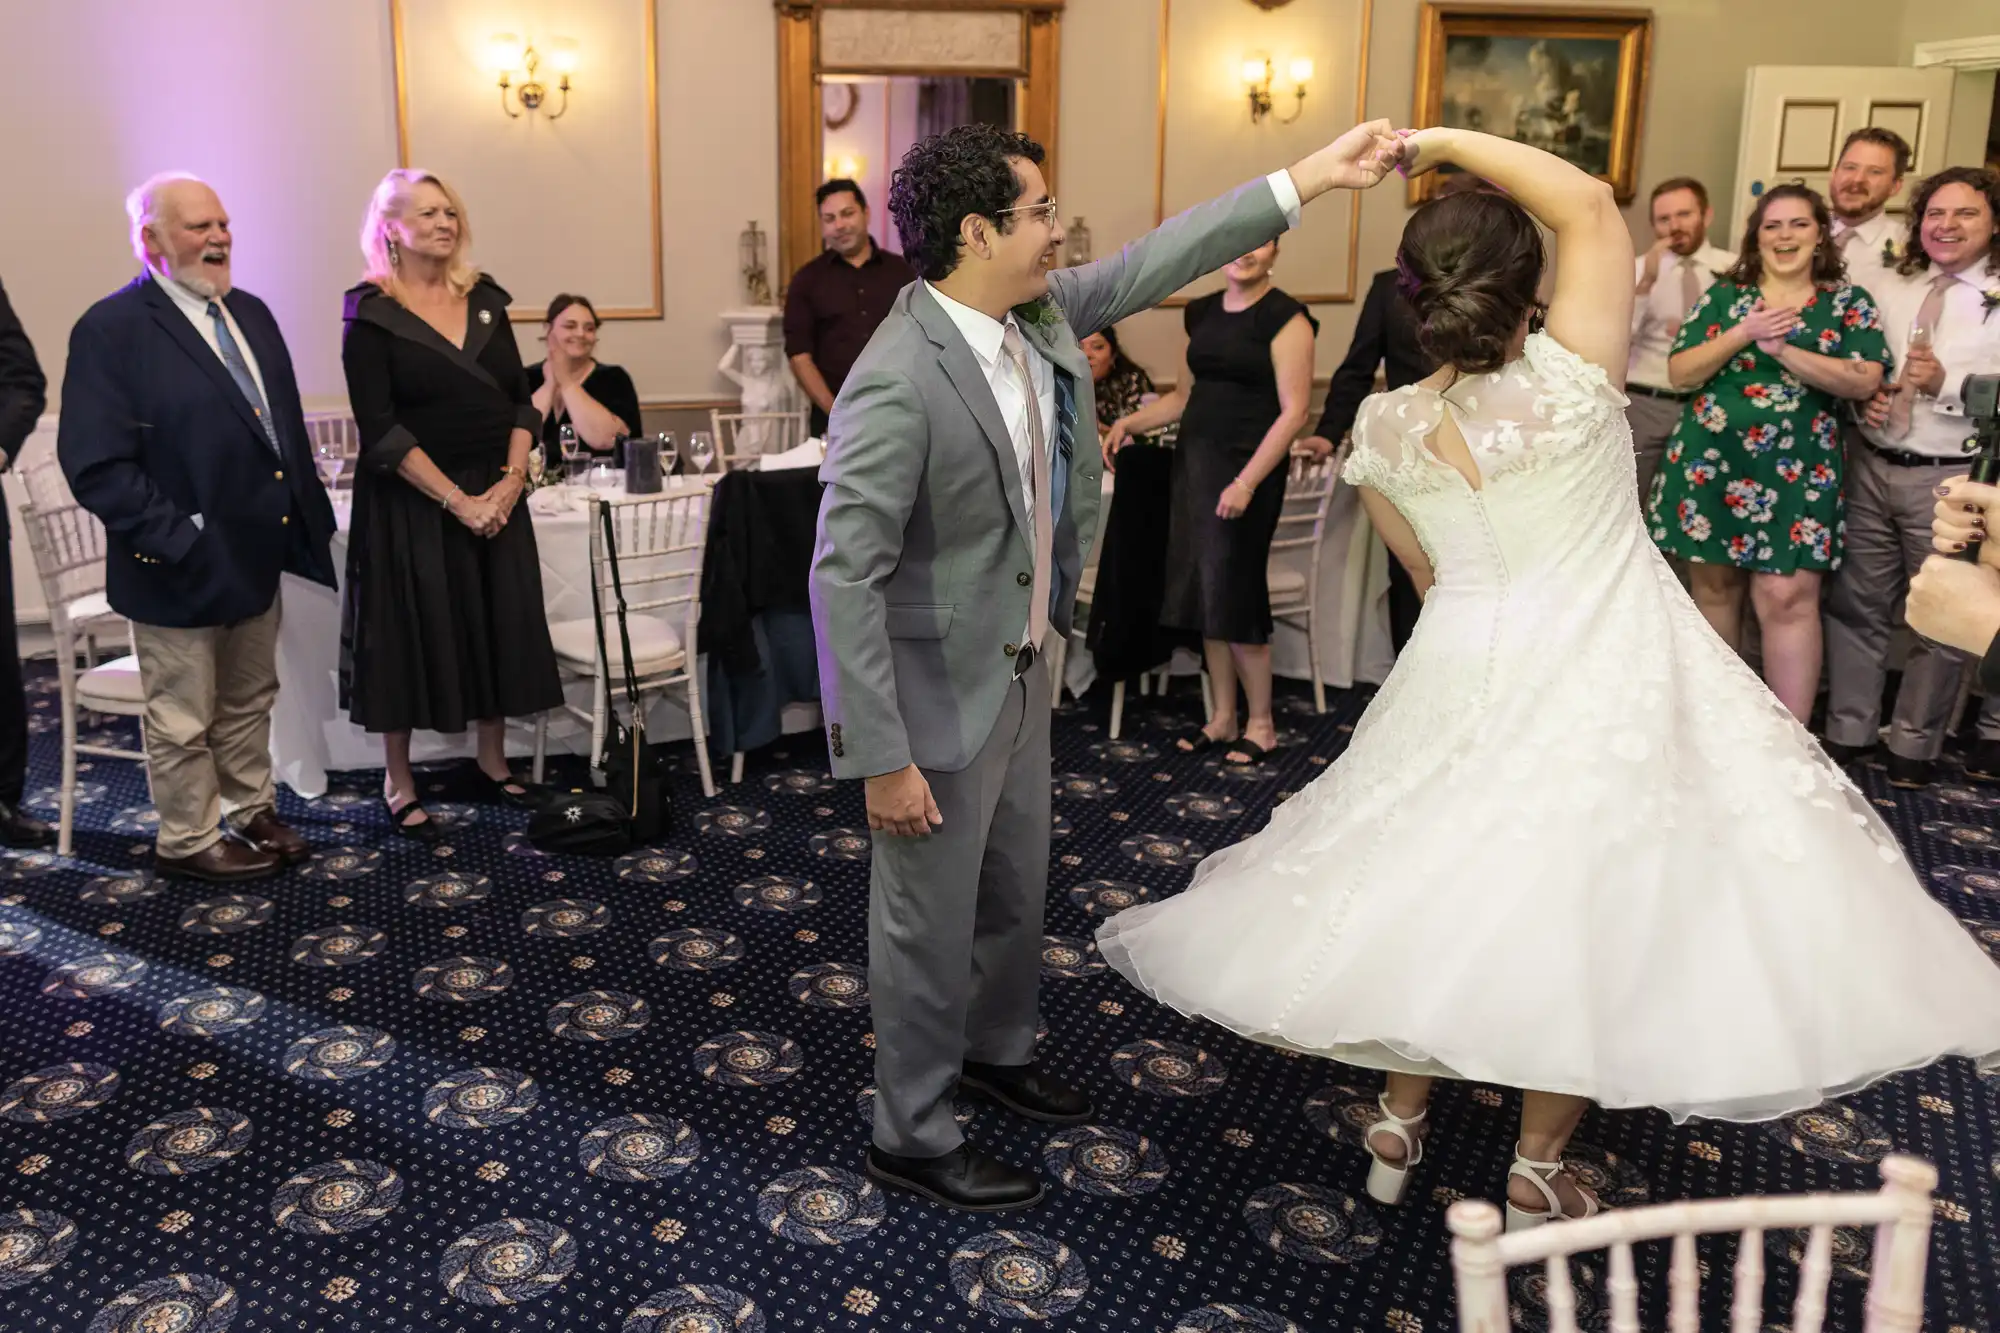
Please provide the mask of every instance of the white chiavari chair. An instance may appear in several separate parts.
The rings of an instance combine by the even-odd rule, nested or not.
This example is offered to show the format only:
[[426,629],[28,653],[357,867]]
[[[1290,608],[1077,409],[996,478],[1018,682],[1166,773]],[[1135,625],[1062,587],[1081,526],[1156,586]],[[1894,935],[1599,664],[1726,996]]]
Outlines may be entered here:
[[[587,680],[592,683],[592,704],[587,711],[566,703],[562,710],[590,726],[590,763],[597,765],[609,726],[609,701],[626,693],[623,650],[617,620],[617,605],[599,507],[608,506],[612,515],[639,699],[626,701],[636,712],[661,695],[677,698],[688,712],[704,795],[712,798],[717,792],[708,752],[697,636],[703,557],[711,493],[703,486],[652,496],[592,497],[590,504],[590,572],[602,611],[605,653],[599,651],[596,627],[590,617],[553,623],[549,633],[564,681]],[[537,721],[533,777],[543,779],[548,717]]]
[[1633,1244],[1671,1239],[1666,1321],[1653,1314],[1646,1325],[1673,1333],[1700,1333],[1698,1235],[1739,1231],[1728,1333],[1761,1333],[1766,1327],[1763,1296],[1767,1232],[1809,1229],[1789,1328],[1792,1333],[1821,1333],[1824,1324],[1836,1226],[1875,1226],[1863,1333],[1920,1333],[1936,1170],[1928,1161],[1891,1154],[1880,1164],[1883,1186],[1875,1193],[1757,1197],[1664,1204],[1619,1210],[1503,1236],[1501,1211],[1486,1201],[1460,1201],[1448,1210],[1461,1333],[1511,1333],[1507,1269],[1536,1262],[1545,1265],[1549,1333],[1578,1333],[1577,1303],[1568,1256],[1607,1248],[1608,1333],[1641,1333]]
[[143,718],[145,698],[134,653],[96,665],[91,639],[123,626],[129,639],[129,626],[113,613],[105,596],[106,546],[103,526],[95,516],[74,503],[45,509],[30,505],[20,515],[44,593],[60,682],[62,767],[59,801],[58,852],[66,857],[72,850],[78,755],[147,761],[144,752],[78,742],[78,711]]
[[1331,502],[1348,446],[1344,443],[1330,458],[1316,461],[1296,457],[1291,463],[1283,506],[1271,546],[1267,580],[1273,621],[1300,630],[1307,638],[1316,712],[1326,712],[1319,624],[1319,588],[1321,560]]
[[803,412],[781,413],[730,413],[710,409],[711,428],[718,458],[726,469],[744,467],[763,455],[785,452],[803,443],[806,437],[807,415]]

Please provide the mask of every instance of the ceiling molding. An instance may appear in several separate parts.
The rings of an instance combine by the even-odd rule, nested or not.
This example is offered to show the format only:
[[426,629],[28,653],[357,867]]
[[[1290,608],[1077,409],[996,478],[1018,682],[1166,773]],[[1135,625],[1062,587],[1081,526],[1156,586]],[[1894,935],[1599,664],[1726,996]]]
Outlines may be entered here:
[[1917,67],[1942,66],[1958,70],[1973,71],[2000,70],[2000,34],[1963,39],[1917,44],[1913,51],[1912,64]]

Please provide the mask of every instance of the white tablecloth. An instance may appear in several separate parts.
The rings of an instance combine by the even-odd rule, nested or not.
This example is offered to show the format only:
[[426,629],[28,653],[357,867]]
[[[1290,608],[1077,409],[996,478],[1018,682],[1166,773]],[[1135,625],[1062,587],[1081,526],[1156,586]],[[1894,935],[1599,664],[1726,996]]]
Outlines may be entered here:
[[[308,799],[325,793],[329,772],[382,766],[382,741],[349,721],[337,702],[340,614],[340,593],[287,574],[281,585],[282,619],[278,644],[279,696],[272,715],[272,749],[277,779]],[[552,490],[535,494],[528,502],[541,562],[545,611],[550,622],[590,618],[589,513],[580,506],[581,492]],[[475,733],[453,735],[419,732],[412,739],[412,760],[419,763],[474,754]],[[657,741],[683,739],[692,734],[685,713],[673,702],[662,702],[648,713],[648,736]],[[550,716],[549,751],[583,753],[588,749],[587,729],[567,715]],[[347,492],[335,500],[339,530],[332,545],[335,565],[344,578],[347,547]],[[524,755],[533,752],[532,720],[509,729],[509,753]],[[785,712],[787,731],[814,729],[818,724],[816,707]],[[570,703],[588,709],[591,685],[578,681],[567,688]]]

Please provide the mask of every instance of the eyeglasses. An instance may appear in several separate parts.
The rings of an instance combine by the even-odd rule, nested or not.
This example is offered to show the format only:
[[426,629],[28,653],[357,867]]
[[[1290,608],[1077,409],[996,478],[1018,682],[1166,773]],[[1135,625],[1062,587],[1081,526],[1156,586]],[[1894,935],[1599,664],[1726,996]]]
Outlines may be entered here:
[[1032,215],[1039,214],[1041,221],[1048,225],[1055,225],[1058,215],[1058,207],[1055,199],[1051,198],[1041,203],[998,210],[996,216],[1018,213]]

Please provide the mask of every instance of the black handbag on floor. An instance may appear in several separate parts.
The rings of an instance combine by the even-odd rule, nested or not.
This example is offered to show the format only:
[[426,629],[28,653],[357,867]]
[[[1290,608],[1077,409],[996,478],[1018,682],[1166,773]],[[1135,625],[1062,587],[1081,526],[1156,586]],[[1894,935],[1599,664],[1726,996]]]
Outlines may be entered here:
[[[620,575],[616,537],[610,504],[598,504],[607,561],[615,597],[627,702],[632,714],[629,727],[622,721],[607,685],[607,734],[599,766],[606,776],[605,793],[627,812],[633,844],[646,847],[668,833],[673,823],[671,798],[660,758],[647,744],[644,726],[644,709],[637,686],[626,606]],[[609,671],[597,582],[593,577],[592,590],[600,659]]]
[[553,854],[617,856],[632,850],[631,821],[624,807],[608,795],[596,792],[574,792],[549,798],[532,816],[527,829],[530,842],[540,851]]

